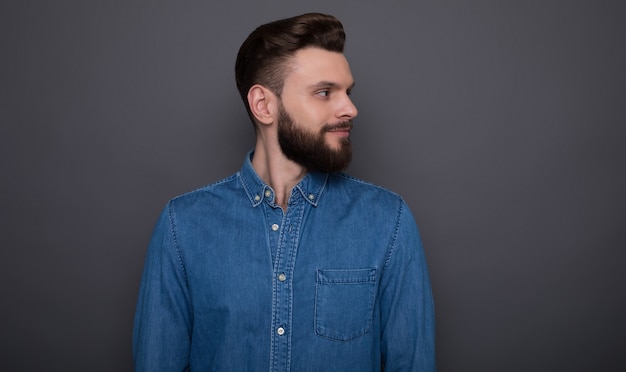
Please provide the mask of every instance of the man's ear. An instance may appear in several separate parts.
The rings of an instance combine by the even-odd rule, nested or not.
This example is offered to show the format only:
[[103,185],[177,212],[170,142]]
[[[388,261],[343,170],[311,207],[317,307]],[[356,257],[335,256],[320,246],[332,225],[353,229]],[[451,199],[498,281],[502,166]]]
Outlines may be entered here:
[[273,108],[277,98],[271,91],[263,86],[256,84],[251,87],[248,92],[247,98],[250,108],[252,114],[259,123],[264,124],[270,124],[274,122]]

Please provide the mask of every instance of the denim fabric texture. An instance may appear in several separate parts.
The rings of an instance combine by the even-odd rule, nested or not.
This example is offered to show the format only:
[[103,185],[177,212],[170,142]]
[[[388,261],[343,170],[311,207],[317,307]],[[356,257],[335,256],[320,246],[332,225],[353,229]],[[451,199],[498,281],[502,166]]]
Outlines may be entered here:
[[156,225],[147,253],[136,312],[133,336],[133,355],[136,371],[380,371],[383,364],[385,371],[435,371],[433,299],[424,254],[416,224],[406,204],[397,194],[343,174],[310,173],[293,189],[285,212],[275,203],[273,190],[258,177],[251,164],[252,151],[238,173],[221,181],[173,199],[167,204]]

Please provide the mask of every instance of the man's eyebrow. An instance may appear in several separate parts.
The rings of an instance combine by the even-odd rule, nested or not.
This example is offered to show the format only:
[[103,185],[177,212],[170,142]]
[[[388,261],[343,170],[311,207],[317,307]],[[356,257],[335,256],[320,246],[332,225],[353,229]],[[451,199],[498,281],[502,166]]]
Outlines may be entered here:
[[[309,87],[313,90],[325,88],[339,88],[340,86],[339,84],[331,81],[321,81],[319,82],[314,84]],[[355,87],[355,82],[354,82],[347,88],[347,90],[351,90]]]

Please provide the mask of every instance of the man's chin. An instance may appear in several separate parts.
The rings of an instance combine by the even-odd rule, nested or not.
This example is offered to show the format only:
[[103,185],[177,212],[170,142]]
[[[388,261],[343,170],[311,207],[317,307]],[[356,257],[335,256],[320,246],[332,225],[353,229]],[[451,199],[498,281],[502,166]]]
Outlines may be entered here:
[[332,138],[327,137],[325,141],[326,147],[330,150],[337,154],[338,154],[344,150],[346,146],[349,146],[351,142],[349,137],[342,137],[332,134],[329,135],[334,137],[335,138],[330,137]]

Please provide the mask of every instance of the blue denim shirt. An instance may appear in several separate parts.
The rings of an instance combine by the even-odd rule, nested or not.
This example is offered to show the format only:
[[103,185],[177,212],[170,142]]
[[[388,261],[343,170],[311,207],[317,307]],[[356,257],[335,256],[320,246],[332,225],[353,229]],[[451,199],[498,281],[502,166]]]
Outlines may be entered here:
[[149,245],[136,312],[133,339],[134,362],[137,371],[364,371],[417,371],[435,371],[434,348],[434,309],[426,263],[415,222],[405,202],[396,194],[343,174],[310,173],[293,189],[285,212],[275,203],[274,192],[254,171],[249,153],[239,173],[221,181],[171,200],[161,215]]

